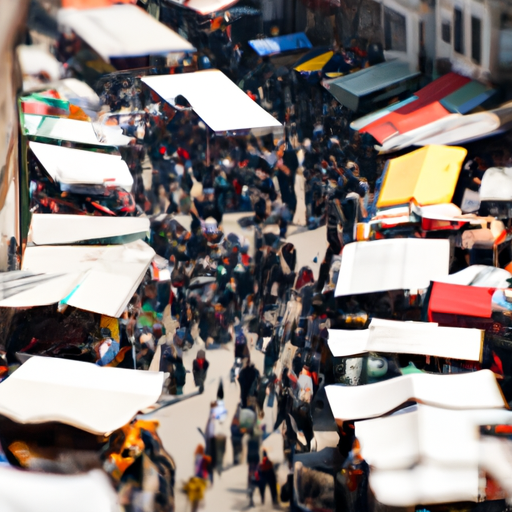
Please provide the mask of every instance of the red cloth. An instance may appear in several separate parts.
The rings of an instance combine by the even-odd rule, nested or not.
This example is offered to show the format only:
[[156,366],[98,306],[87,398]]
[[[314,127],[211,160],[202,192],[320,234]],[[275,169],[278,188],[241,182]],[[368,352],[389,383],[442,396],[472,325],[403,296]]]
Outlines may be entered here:
[[461,315],[484,318],[490,318],[492,313],[492,298],[495,288],[490,288],[456,285],[438,282],[434,282],[430,296],[428,310],[429,320],[432,321],[432,315],[437,313]]
[[471,80],[456,73],[448,73],[419,90],[415,95],[418,99],[379,119],[369,124],[359,131],[362,133],[369,132],[380,144],[393,135],[398,133],[402,134],[442,118],[450,114],[439,102],[441,100],[470,82]]

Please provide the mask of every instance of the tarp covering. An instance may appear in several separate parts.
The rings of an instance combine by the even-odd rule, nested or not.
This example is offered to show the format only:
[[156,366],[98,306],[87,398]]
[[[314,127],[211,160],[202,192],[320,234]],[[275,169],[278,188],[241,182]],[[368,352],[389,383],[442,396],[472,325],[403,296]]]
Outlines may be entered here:
[[146,56],[176,52],[192,52],[196,49],[186,40],[151,16],[142,9],[133,5],[111,5],[113,6],[94,9],[83,10],[67,9],[59,9],[58,18],[60,24],[72,30],[98,53],[107,63],[110,58]]
[[46,422],[58,422],[70,425],[94,434],[103,435],[110,433],[129,423],[138,412],[154,404],[161,394],[164,380],[164,373],[115,368],[105,368],[89,363],[56,358],[34,356],[30,358],[7,379],[0,384],[0,413],[14,421],[25,424],[34,424]]
[[435,280],[447,283],[467,286],[491,288],[508,288],[510,283],[508,281],[512,276],[507,270],[491,266],[481,265],[472,265],[460,271]]
[[396,135],[405,133],[421,126],[451,114],[439,101],[470,82],[470,79],[454,73],[450,73],[432,82],[415,93],[418,99],[364,127],[360,132],[366,132],[370,134],[380,143]]
[[38,214],[32,214],[31,225],[28,241],[36,245],[65,245],[74,244],[79,242],[92,241],[107,243],[114,243],[118,240],[133,241],[129,239],[144,238],[150,229],[150,220],[146,218],[120,217],[105,217],[70,215]]
[[377,208],[395,206],[415,200],[420,206],[450,202],[453,196],[463,162],[468,151],[464,148],[441,146],[428,146],[389,161],[377,203]]
[[322,50],[321,53],[314,51],[310,52],[296,63],[294,69],[299,72],[313,72],[322,70],[324,67],[330,60],[335,53],[331,50]]
[[40,163],[54,181],[62,185],[89,185],[118,186],[130,192],[133,185],[133,178],[126,163],[121,156],[63,147],[55,145],[33,142],[29,142],[29,146]]
[[23,118],[25,133],[31,136],[98,146],[125,146],[130,144],[135,139],[124,135],[121,128],[117,126],[102,126],[102,138],[97,134],[92,123],[88,122],[56,117],[50,117],[38,115],[29,115],[25,114]]
[[181,95],[187,100],[200,118],[215,132],[229,132],[249,130],[253,128],[274,127],[281,127],[281,123],[263,109],[219,70],[207,70],[191,73],[145,77],[141,79],[161,97],[172,105],[177,97]]
[[487,169],[482,178],[481,186],[479,192],[481,201],[505,201],[512,202],[512,167],[492,167]]
[[308,49],[312,48],[312,45],[305,33],[300,32],[298,33],[292,34],[270,38],[251,40],[249,44],[260,57],[282,53],[284,52]]
[[491,288],[474,286],[465,286],[438,282],[434,282],[430,296],[428,309],[430,318],[432,318],[432,314],[436,313],[462,315],[485,318],[490,318],[492,313],[492,298],[495,288]]
[[384,320],[373,318],[367,330],[340,330],[328,329],[329,336],[328,345],[334,357],[348,357],[358,354],[373,352],[382,353],[414,354],[425,355],[471,361],[480,361],[482,353],[483,332],[477,329],[467,329],[452,327],[439,327],[436,323],[422,322],[408,322]]
[[452,409],[464,409],[503,408],[507,406],[493,372],[487,369],[469,373],[444,375],[439,374],[419,373],[410,374],[375,383],[360,386],[330,385],[325,388],[330,407],[335,418],[344,421],[378,417],[390,412],[411,399],[429,405]]
[[358,110],[360,99],[365,96],[375,92],[389,88],[394,85],[411,79],[417,77],[420,73],[410,71],[409,64],[396,60],[375,65],[364,69],[354,73],[330,80],[325,81],[324,85],[329,91],[341,104],[354,111]]
[[3,465],[0,469],[0,492],[2,496],[2,512],[70,512],[119,512],[118,498],[107,475],[102,470],[94,470],[88,473],[76,475],[49,474],[27,471]]
[[448,275],[450,244],[448,240],[407,239],[403,238],[350,243],[343,249],[341,266],[335,292],[335,296],[341,296],[390,290],[409,289],[419,290],[427,288],[432,280]]
[[[37,274],[44,274],[49,278],[44,280],[39,279],[27,286],[20,286],[20,293],[14,293],[0,301],[0,307],[34,307],[62,302],[71,306],[109,316],[119,317],[134,294],[155,254],[147,244],[139,240],[124,245],[104,246],[41,246],[27,247],[23,258],[22,269]],[[13,282],[10,287],[15,287],[17,283]]]

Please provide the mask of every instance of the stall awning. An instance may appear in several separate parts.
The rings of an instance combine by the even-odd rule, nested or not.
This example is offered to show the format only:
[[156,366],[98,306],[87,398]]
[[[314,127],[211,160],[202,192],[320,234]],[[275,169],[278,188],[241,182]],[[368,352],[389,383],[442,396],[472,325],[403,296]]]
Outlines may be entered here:
[[450,409],[480,409],[503,408],[507,406],[493,372],[489,370],[482,370],[464,374],[446,374],[414,373],[375,383],[360,386],[330,385],[325,388],[330,407],[335,418],[344,421],[379,417],[393,411],[406,402],[413,400],[428,405]]
[[378,208],[390,207],[408,203],[413,200],[421,206],[451,202],[463,162],[467,153],[466,149],[457,147],[439,146],[427,146],[403,156],[390,160],[387,167],[377,203]]
[[36,471],[28,471],[15,468],[7,464],[0,467],[0,492],[2,496],[2,509],[6,512],[24,512],[35,511],[68,512],[72,510],[76,512],[115,512],[119,511],[118,497],[107,475],[104,471],[97,469],[87,473],[72,475],[53,474]]
[[29,146],[37,159],[53,180],[62,186],[85,185],[118,186],[130,192],[133,185],[133,178],[126,163],[121,156],[63,147],[55,145],[33,142],[29,142]]
[[383,117],[375,121],[364,127],[361,131],[369,133],[380,143],[400,134],[408,132],[414,129],[447,116],[451,113],[439,101],[453,93],[469,83],[470,79],[454,73],[450,73],[429,84],[415,93],[418,99]]
[[412,145],[423,146],[431,144],[461,144],[491,136],[505,131],[512,121],[512,103],[506,103],[493,110],[466,115],[452,114],[443,118],[420,127],[407,133],[392,138],[384,143],[380,149],[384,151],[392,151],[408,147]]
[[196,113],[213,131],[218,133],[244,131],[256,128],[275,127],[282,127],[281,123],[263,109],[219,70],[206,70],[192,73],[144,77],[142,80],[161,97],[172,105],[176,104],[174,99],[181,95],[187,100]]
[[122,245],[100,246],[41,246],[27,247],[24,253],[22,269],[33,276],[22,273],[6,273],[5,278],[12,278],[7,284],[3,284],[0,307],[33,307],[61,303],[85,310],[114,317],[120,317],[143,278],[155,254],[152,248],[141,240]]
[[466,114],[483,103],[497,92],[488,86],[476,81],[471,81],[454,92],[439,101],[447,110],[453,113]]
[[300,32],[298,33],[292,34],[270,38],[251,40],[249,44],[260,57],[267,56],[299,50],[306,50],[312,48],[312,45],[305,33]]
[[372,319],[368,329],[355,331],[330,329],[328,344],[334,357],[348,357],[369,352],[425,355],[471,361],[480,361],[482,353],[483,337],[483,332],[477,329],[469,329],[450,327],[441,327],[434,323],[424,322],[407,322]]
[[[324,81],[323,84],[329,91],[341,104],[354,111],[358,110],[364,98],[380,91],[384,92],[378,100],[380,101],[388,98],[392,98],[401,92],[405,92],[408,88],[407,83],[421,74],[410,70],[409,64],[397,60],[379,64],[339,78]],[[399,88],[404,84],[403,91]]]
[[497,267],[482,265],[473,265],[453,274],[447,275],[439,279],[435,279],[433,280],[456,285],[490,288],[508,288],[510,284],[509,280],[512,279],[512,275],[507,270]]
[[122,129],[118,126],[103,126],[101,137],[96,132],[92,123],[85,121],[81,121],[64,118],[25,114],[23,117],[23,122],[25,133],[30,136],[62,141],[68,141],[83,144],[98,146],[125,146],[130,144],[134,139],[130,137],[123,135]]
[[482,457],[479,435],[475,435],[481,425],[509,424],[512,420],[512,412],[502,409],[451,410],[420,404],[387,417],[355,423],[355,434],[361,444],[362,455],[371,467],[370,484],[379,502],[393,506],[407,507],[422,504],[442,503],[458,501],[474,501],[478,500],[479,476]]
[[133,57],[167,54],[173,52],[192,52],[196,49],[186,40],[151,16],[142,9],[133,5],[112,5],[112,6],[95,9],[82,10],[68,9],[60,9],[58,15],[59,24],[72,30],[89,45],[107,62],[112,58]]
[[438,282],[434,282],[430,296],[428,310],[430,319],[434,313],[461,315],[484,318],[490,318],[492,313],[492,298],[495,288],[456,285],[452,284]]
[[196,12],[201,15],[207,15],[222,11],[236,4],[239,0],[165,0],[167,3],[181,6]]
[[124,217],[103,217],[74,215],[46,214],[33,214],[28,238],[28,242],[38,246],[51,245],[70,245],[79,243],[98,244],[111,244],[128,243],[135,240],[145,238],[150,229],[150,218]]
[[115,368],[105,368],[89,363],[56,358],[32,356],[0,385],[0,413],[17,423],[34,424],[49,422],[64,423],[97,435],[106,435],[128,424],[138,412],[154,404],[161,394],[164,380],[164,373]]
[[450,245],[448,240],[422,239],[409,239],[404,238],[350,243],[343,248],[341,267],[335,292],[335,296],[342,296],[383,291],[407,289],[417,290],[427,288],[432,280],[448,275]]

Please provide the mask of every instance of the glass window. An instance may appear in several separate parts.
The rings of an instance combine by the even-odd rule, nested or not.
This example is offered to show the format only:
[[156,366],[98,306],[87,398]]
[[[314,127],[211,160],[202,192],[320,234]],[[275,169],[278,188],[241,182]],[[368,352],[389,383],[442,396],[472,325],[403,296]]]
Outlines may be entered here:
[[479,64],[481,63],[481,55],[482,23],[480,19],[476,17],[472,16],[471,19],[471,56],[474,61]]
[[447,43],[451,43],[451,22],[443,19],[442,24],[441,34],[442,36],[442,40]]
[[454,48],[455,52],[459,53],[464,54],[464,41],[463,18],[463,13],[461,9],[455,7],[454,12]]
[[384,7],[384,28],[385,50],[401,51],[405,52],[407,51],[406,32],[406,17],[386,7]]
[[512,12],[502,12],[500,20],[499,43],[499,50],[498,59],[500,67],[505,68],[512,68]]

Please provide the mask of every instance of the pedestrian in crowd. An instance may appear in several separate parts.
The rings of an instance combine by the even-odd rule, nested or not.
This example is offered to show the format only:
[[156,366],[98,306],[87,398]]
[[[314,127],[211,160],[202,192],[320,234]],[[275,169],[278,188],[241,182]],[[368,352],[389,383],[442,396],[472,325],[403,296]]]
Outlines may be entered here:
[[251,396],[255,396],[257,388],[258,380],[260,373],[259,371],[251,361],[250,358],[248,358],[238,377],[238,381],[240,386],[241,402],[243,408],[247,407],[248,403],[248,398]]
[[261,503],[265,504],[265,495],[266,487],[269,487],[271,494],[273,506],[278,504],[277,489],[277,479],[273,463],[269,459],[267,452],[263,450],[261,462],[258,465],[256,473],[256,478],[261,498]]
[[204,388],[205,378],[206,380],[207,373],[209,366],[209,362],[206,360],[205,351],[201,349],[197,353],[197,355],[193,362],[193,376],[195,385],[200,388],[201,393]]

